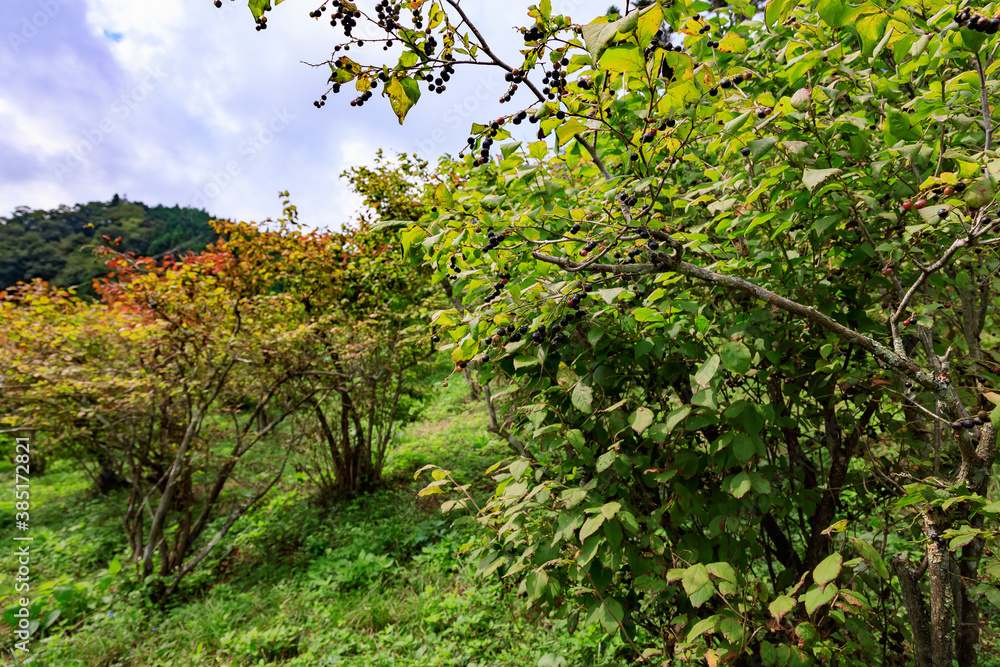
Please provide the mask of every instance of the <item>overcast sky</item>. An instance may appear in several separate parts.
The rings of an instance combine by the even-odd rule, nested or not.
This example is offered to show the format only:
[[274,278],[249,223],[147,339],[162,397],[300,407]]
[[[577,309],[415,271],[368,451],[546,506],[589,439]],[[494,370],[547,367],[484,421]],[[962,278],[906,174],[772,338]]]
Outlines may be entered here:
[[[111,198],[115,193],[149,204],[197,206],[219,217],[256,221],[281,214],[277,191],[288,189],[304,223],[312,227],[338,227],[360,205],[338,176],[347,167],[371,162],[376,150],[416,152],[432,159],[445,152],[456,153],[464,144],[472,121],[487,121],[531,102],[523,88],[508,106],[497,103],[505,84],[492,68],[461,68],[443,95],[425,94],[400,128],[386,100],[379,95],[360,110],[349,106],[350,95],[331,96],[322,110],[312,104],[324,90],[329,68],[312,68],[302,62],[324,62],[342,33],[307,16],[319,3],[288,0],[269,14],[269,29],[257,33],[245,0],[225,0],[222,10],[208,0],[3,0],[0,4],[0,124],[0,217],[17,207],[46,208]],[[513,63],[523,42],[511,26],[528,24],[527,1],[492,2],[464,0],[464,6],[496,49]],[[582,23],[605,11],[610,0],[554,0],[553,8]],[[381,46],[369,45],[361,52],[369,58],[382,56]]]

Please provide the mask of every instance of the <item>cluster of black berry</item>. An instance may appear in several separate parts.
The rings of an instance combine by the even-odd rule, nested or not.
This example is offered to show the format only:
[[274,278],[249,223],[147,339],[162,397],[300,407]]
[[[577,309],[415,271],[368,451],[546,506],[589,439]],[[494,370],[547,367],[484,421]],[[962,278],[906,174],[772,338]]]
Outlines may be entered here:
[[584,256],[598,247],[598,242],[594,240],[589,240],[580,251],[580,254]]
[[507,90],[499,99],[500,104],[510,102],[513,96],[516,92],[519,84],[523,82],[524,73],[519,69],[515,69],[505,75],[505,81],[511,83]]
[[506,239],[506,235],[502,233],[498,234],[491,230],[489,230],[487,234],[488,239],[487,244],[483,247],[483,251],[487,252],[496,248]]
[[[360,107],[374,95],[370,90],[366,91],[356,98],[350,101],[350,106],[355,107]],[[373,84],[374,87],[374,81]]]
[[956,15],[955,20],[959,26],[967,28],[990,35],[996,34],[1000,28],[1000,19],[993,17],[988,17],[976,14],[972,14],[970,9],[966,7],[961,12]]
[[634,195],[630,195],[623,191],[618,194],[616,198],[624,205],[629,207],[633,207],[637,205],[639,199]]
[[[454,67],[450,62],[442,68],[440,75],[436,76],[432,73],[424,74],[424,79],[430,84],[428,87],[429,92],[435,92],[439,94],[443,93],[446,89],[446,84],[454,73]],[[444,53],[443,58],[447,61],[452,61],[454,57],[451,53]],[[430,40],[434,39],[431,36]]]
[[[330,25],[335,28],[339,21],[343,29],[344,36],[349,39],[352,37],[352,31],[357,25],[357,21],[362,15],[360,11],[352,8],[346,7],[338,0],[332,0],[332,4],[336,9],[330,20]],[[320,13],[325,10],[325,6],[321,8]]]
[[[504,286],[506,285],[510,278],[509,274],[501,274],[498,282],[494,284],[492,293],[486,297],[484,297],[484,303],[488,303],[499,297],[502,292]],[[503,233],[495,237],[491,236],[489,242],[484,250],[490,250],[498,246],[500,241],[504,238]],[[493,246],[489,245],[494,242],[494,238],[500,239]]]
[[679,52],[683,52],[683,47],[679,45],[675,46],[668,42],[664,43],[663,41],[665,36],[662,30],[659,30],[645,50],[644,54],[647,59],[658,49],[662,49],[668,52],[674,51]]
[[983,424],[984,423],[982,418],[977,416],[971,419],[965,419],[956,421],[951,424],[952,428],[956,430],[963,429],[970,429]]
[[457,261],[456,256],[451,256],[449,264],[449,269],[454,272],[454,275],[450,274],[446,274],[446,278],[450,280],[458,279],[457,278],[460,271]]
[[[719,86],[723,89],[729,89],[733,87],[733,85],[738,85],[751,78],[752,74],[750,72],[746,72],[737,75],[731,79],[729,78],[723,78],[720,82]],[[713,87],[709,89],[709,93],[712,97],[718,94],[718,87]]]
[[436,38],[431,34],[429,33],[423,46],[424,54],[428,57],[432,57],[438,45]]
[[267,17],[262,13],[260,17],[256,19],[256,23],[255,30],[258,31],[265,30],[267,27]]
[[221,8],[222,6],[222,0],[214,0],[214,4],[217,8]]
[[527,116],[527,111],[523,110],[520,111],[512,117],[512,123],[519,126]]
[[574,223],[571,227],[569,231],[570,234],[574,234],[578,233],[581,229],[581,225],[578,223]]
[[524,40],[526,44],[539,41],[543,39],[545,35],[544,31],[539,26],[535,25],[525,31],[524,36]]
[[376,6],[377,24],[388,32],[400,26],[398,22],[400,17],[401,5],[389,3],[389,0],[381,0]]
[[556,98],[557,94],[560,95],[565,94],[568,83],[564,73],[560,71],[562,67],[569,65],[569,59],[564,57],[559,61],[553,62],[553,70],[545,72],[542,81],[545,85],[541,92],[551,100]]
[[[494,137],[498,134],[501,123],[501,120],[495,120],[490,123],[490,129],[487,131],[486,136],[483,140],[481,145],[480,156],[473,161],[473,166],[478,166],[483,165],[489,162],[490,150],[494,142]],[[475,144],[475,137],[468,137],[468,143],[471,149]]]

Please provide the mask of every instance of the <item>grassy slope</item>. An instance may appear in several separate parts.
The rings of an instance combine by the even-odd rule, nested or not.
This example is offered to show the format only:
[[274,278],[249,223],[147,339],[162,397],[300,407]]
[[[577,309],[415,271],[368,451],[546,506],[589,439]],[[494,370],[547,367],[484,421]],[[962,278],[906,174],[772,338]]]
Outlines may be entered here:
[[[514,602],[512,593],[495,580],[474,579],[469,561],[459,553],[464,537],[437,511],[441,495],[418,500],[415,493],[426,480],[412,481],[412,471],[429,462],[443,465],[464,481],[480,480],[483,494],[489,490],[481,471],[507,454],[502,445],[486,436],[482,406],[463,403],[464,382],[456,381],[446,390],[438,385],[423,418],[406,430],[387,466],[387,488],[373,495],[324,508],[315,503],[302,475],[290,475],[266,505],[242,521],[186,584],[184,600],[165,612],[147,605],[139,592],[128,593],[132,576],[127,566],[116,576],[106,570],[115,555],[125,560],[118,521],[104,502],[88,498],[86,479],[65,462],[32,481],[32,531],[37,559],[33,564],[32,583],[53,582],[49,608],[60,607],[62,615],[42,644],[34,649],[32,664],[57,666],[306,665],[456,665],[475,667],[510,665],[606,665],[610,651],[606,639],[593,630],[568,634],[564,622],[528,617]],[[5,559],[0,584],[10,583],[11,559]],[[9,647],[9,627],[0,623],[0,642]],[[14,511],[8,495],[3,494],[0,509]],[[3,479],[12,479],[10,466],[0,467]],[[10,545],[9,528],[0,537]]]

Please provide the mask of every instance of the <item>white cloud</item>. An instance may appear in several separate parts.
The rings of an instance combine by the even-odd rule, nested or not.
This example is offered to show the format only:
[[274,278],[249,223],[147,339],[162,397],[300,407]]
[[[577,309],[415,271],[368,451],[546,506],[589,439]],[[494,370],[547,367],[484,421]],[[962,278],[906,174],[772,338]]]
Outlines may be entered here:
[[[218,216],[257,220],[280,215],[279,190],[289,189],[305,224],[329,225],[348,219],[361,203],[338,176],[351,165],[370,163],[376,150],[421,152],[428,158],[462,149],[472,121],[483,121],[514,110],[497,104],[504,82],[486,68],[461,68],[445,95],[425,95],[401,128],[384,99],[374,99],[361,110],[348,107],[349,95],[331,96],[322,110],[311,105],[325,89],[328,69],[309,67],[302,62],[323,63],[342,34],[308,16],[309,7],[289,2],[276,7],[265,31],[256,32],[246,3],[226,0],[221,11],[208,0],[165,0],[155,3],[128,0],[53,1],[61,4],[42,29],[15,52],[0,50],[0,122],[5,123],[8,156],[0,142],[0,162],[16,161],[0,190],[0,215],[22,204],[40,208],[108,198],[117,192],[147,203],[201,205]],[[512,25],[527,23],[527,2],[474,3],[467,7],[494,47],[515,60],[522,45]],[[553,5],[580,20],[605,10],[608,0],[554,0]],[[3,11],[11,26],[37,11],[39,0],[5,0]],[[378,46],[368,45],[362,53],[369,59],[383,56]],[[279,129],[272,129],[278,116],[286,118]]]

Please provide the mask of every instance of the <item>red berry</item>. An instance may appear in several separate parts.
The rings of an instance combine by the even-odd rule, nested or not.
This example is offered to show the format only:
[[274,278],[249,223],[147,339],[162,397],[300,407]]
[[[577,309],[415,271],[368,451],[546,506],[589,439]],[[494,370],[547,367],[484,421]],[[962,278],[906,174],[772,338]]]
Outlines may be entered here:
[[955,190],[952,186],[948,186],[944,188],[943,193],[945,196],[949,196],[953,194],[954,194]]
[[913,205],[912,201],[911,200],[907,200],[903,202],[902,206],[903,210],[907,211],[912,209]]
[[913,209],[919,210],[927,206],[928,203],[926,199],[922,198],[913,203]]

